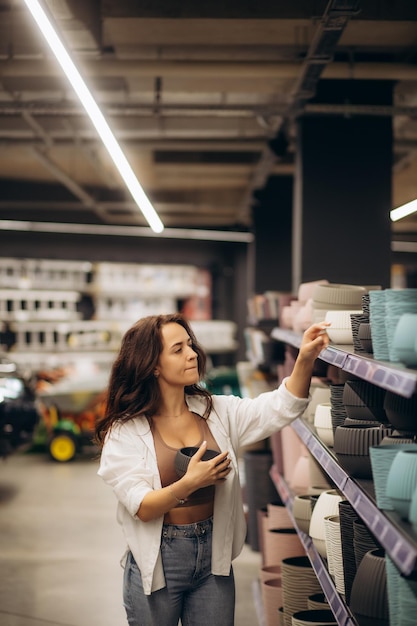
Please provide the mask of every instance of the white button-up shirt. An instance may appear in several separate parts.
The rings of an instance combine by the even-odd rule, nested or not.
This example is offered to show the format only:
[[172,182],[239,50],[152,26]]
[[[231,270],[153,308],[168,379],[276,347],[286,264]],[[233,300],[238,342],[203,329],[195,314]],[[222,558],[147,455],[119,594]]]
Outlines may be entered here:
[[[266,438],[303,414],[310,399],[297,398],[286,389],[284,381],[277,390],[261,394],[255,398],[244,398],[228,395],[213,395],[213,409],[207,421],[209,427],[222,452],[228,450],[232,470],[224,482],[216,485],[214,505],[213,524],[212,573],[216,575],[229,575],[232,560],[241,552],[246,536],[246,527],[239,479],[238,460],[239,449]],[[149,594],[166,586],[160,552],[160,547],[163,516],[143,523],[136,515],[145,495],[152,490],[161,488],[161,484],[152,434],[147,419],[143,416],[137,416],[122,424],[115,424],[107,436],[102,452],[98,474],[112,487],[118,501],[117,518],[122,527],[125,539],[141,572],[144,593]],[[190,410],[200,415],[204,413],[205,404],[203,398],[196,396],[187,396],[186,400]]]

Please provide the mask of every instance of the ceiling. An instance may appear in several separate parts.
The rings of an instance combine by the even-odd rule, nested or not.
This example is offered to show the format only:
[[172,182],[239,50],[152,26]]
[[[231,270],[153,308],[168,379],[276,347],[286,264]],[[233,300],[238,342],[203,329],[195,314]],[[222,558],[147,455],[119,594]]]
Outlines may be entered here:
[[[417,197],[417,2],[413,1],[331,1],[222,0],[141,1],[129,0],[47,0],[43,3],[55,20],[66,43],[109,122],[137,176],[166,227],[236,231],[250,230],[254,190],[263,187],[269,175],[287,175],[293,173],[296,120],[301,114],[321,114],[310,101],[319,81],[332,78],[373,80],[379,78],[396,81],[393,107],[361,109],[345,106],[344,114],[393,115],[394,135],[393,208]],[[91,124],[33,22],[23,0],[0,0],[0,215],[3,220],[131,227],[146,225]],[[417,241],[417,214],[393,225],[394,237]],[[272,152],[268,141],[277,136],[285,139],[281,157]],[[323,113],[333,115],[334,108]]]

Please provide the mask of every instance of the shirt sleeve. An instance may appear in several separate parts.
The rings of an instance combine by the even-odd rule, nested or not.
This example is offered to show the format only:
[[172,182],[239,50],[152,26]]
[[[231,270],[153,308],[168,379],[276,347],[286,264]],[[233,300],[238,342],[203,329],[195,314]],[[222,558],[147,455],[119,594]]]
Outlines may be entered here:
[[236,437],[235,442],[239,446],[249,445],[266,438],[278,431],[298,417],[302,416],[311,398],[299,398],[293,395],[286,387],[284,379],[278,388],[272,391],[263,393],[255,398],[239,398],[235,396],[218,396],[218,402],[214,399],[214,405],[219,414],[226,411],[229,422],[229,427],[231,435]]
[[98,474],[112,489],[118,500],[129,512],[131,516],[135,517],[142,501],[146,494],[155,488],[155,474],[149,467],[147,461],[147,449],[144,444],[138,445],[139,436],[134,436],[125,425],[113,427],[108,435],[102,450]]

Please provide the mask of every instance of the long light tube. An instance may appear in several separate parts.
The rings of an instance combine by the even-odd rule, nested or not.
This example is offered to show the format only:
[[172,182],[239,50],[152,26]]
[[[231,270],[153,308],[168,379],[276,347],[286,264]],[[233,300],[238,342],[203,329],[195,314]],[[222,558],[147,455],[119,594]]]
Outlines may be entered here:
[[409,202],[405,204],[390,211],[390,217],[392,221],[397,221],[412,214],[417,211],[417,199]]
[[60,65],[75,91],[86,112],[90,118],[115,165],[134,199],[153,231],[159,233],[163,231],[164,226],[153,206],[145,193],[100,109],[63,44],[38,0],[24,0],[24,1]]

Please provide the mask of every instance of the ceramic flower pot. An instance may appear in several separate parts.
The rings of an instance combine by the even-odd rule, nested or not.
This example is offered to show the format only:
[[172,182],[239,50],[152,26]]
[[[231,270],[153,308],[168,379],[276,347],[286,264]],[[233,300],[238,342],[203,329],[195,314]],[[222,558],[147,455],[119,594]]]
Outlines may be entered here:
[[358,568],[353,582],[350,599],[350,608],[360,625],[374,624],[376,626],[389,626],[389,613],[386,576],[385,553],[382,549],[368,551],[363,558]]
[[266,580],[261,583],[261,592],[264,609],[264,613],[266,626],[276,626],[277,620],[277,612],[282,603],[282,582],[281,578],[274,578],[272,579]]
[[261,583],[267,580],[281,578],[282,572],[281,565],[271,565],[269,566],[262,566],[259,571],[259,578]]
[[345,383],[343,391],[343,401],[348,417],[355,419],[369,420],[373,420],[377,422],[386,423],[388,420],[384,408],[384,401],[386,392],[383,388],[375,386],[364,380],[352,380]]
[[[187,470],[190,460],[194,454],[198,451],[199,447],[185,447],[178,450],[176,455],[174,463],[176,472],[179,477],[184,476]],[[202,460],[206,461],[215,458],[219,453],[218,451],[207,449],[203,456]]]
[[308,597],[308,608],[311,609],[327,609],[329,608],[329,604],[326,597],[324,593],[319,593],[317,594],[312,594],[312,595]]
[[381,425],[373,427],[366,425],[343,425],[337,427],[335,434],[334,451],[342,467],[353,477],[367,479],[372,479],[372,472],[369,451],[371,446],[379,444],[385,436],[391,432],[391,428],[386,428]]
[[328,570],[335,582],[336,589],[340,594],[344,595],[345,591],[343,569],[342,545],[341,540],[340,515],[333,515],[325,518],[325,534],[327,558],[327,564]]
[[294,496],[293,503],[293,509],[292,507],[293,516],[299,529],[308,535],[312,511],[315,503],[312,499],[311,494],[300,494]]
[[367,322],[361,322],[359,325],[358,334],[358,338],[362,348],[364,352],[372,354],[373,350],[372,342],[371,327],[369,321]]
[[309,609],[305,611],[300,611],[293,614],[292,619],[292,626],[324,626],[333,625],[337,626],[337,622],[334,615],[330,609]]
[[322,590],[310,562],[308,556],[302,556],[289,558],[282,561],[282,572],[283,602],[285,622],[285,626],[291,625],[291,618],[294,613],[298,611],[307,610],[308,606],[308,597],[315,593],[320,593]]
[[417,366],[417,313],[404,313],[399,319],[394,332],[392,343],[392,351],[396,359],[409,367],[413,367]]
[[246,498],[249,510],[248,515],[248,536],[250,544],[253,550],[259,551],[259,535],[257,511],[272,501],[277,498],[276,490],[269,473],[270,468],[272,464],[272,454],[270,450],[251,450],[244,453],[244,461],[246,481]]
[[393,460],[388,475],[386,489],[386,495],[391,501],[395,511],[399,514],[402,519],[408,520],[411,502],[411,500],[417,484],[417,449],[401,449],[397,454]]
[[289,528],[269,529],[264,538],[265,561],[265,565],[281,565],[282,560],[294,556],[299,556],[304,555],[305,551],[295,528]]
[[355,511],[352,506],[347,500],[344,500],[339,503],[339,508],[340,526],[342,547],[343,569],[343,574],[345,590],[345,595],[346,601],[349,605],[352,586],[354,578],[356,574],[356,562],[354,554],[354,534],[353,525],[355,520],[359,519]]
[[322,557],[327,559],[325,520],[326,517],[338,514],[338,504],[343,498],[337,490],[333,489],[324,492],[319,496],[312,512],[309,529],[309,533],[317,550]]
[[417,394],[415,394],[410,398],[406,398],[392,392],[387,391],[385,396],[384,407],[385,412],[390,423],[395,429],[401,432],[408,432],[417,433],[417,421],[416,417],[417,413]]
[[331,406],[330,401],[325,403],[319,403],[316,408],[315,412],[314,421],[314,426],[317,434],[323,443],[329,447],[333,447],[334,441],[334,437],[332,425]]
[[391,466],[394,459],[400,450],[408,449],[417,450],[417,444],[411,443],[405,443],[383,444],[382,441],[380,445],[370,447],[370,455],[375,494],[377,506],[381,509],[386,510],[394,510],[394,505],[386,490],[388,477]]

